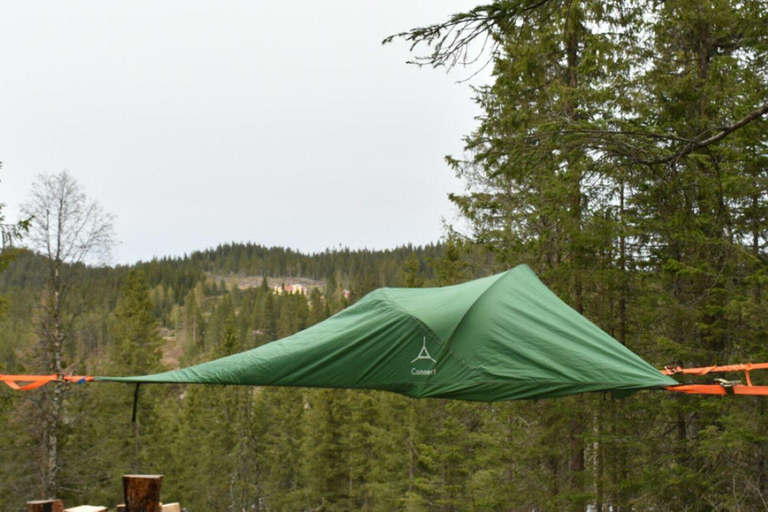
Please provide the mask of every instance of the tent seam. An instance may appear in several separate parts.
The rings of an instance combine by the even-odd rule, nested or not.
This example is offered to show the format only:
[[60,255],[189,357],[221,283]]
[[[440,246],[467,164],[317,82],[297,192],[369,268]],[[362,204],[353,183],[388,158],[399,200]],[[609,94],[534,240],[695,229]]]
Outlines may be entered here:
[[[444,342],[429,326],[416,316],[405,310],[385,292],[387,289],[381,294],[384,295],[390,300],[384,301],[379,298],[376,298],[380,303],[405,315],[408,319],[425,328],[433,336],[446,352],[448,352],[454,359],[458,361],[473,374],[473,378],[479,378],[480,374],[479,369],[469,363],[461,357],[455,354],[449,346],[450,337]],[[424,384],[430,383],[435,381],[427,380]]]
[[466,310],[446,340],[446,345],[450,342],[459,328],[463,323],[470,312],[474,309],[476,305],[487,293],[512,272],[517,269],[522,267],[529,268],[526,264],[520,264],[513,268],[506,271],[474,300],[470,307]]

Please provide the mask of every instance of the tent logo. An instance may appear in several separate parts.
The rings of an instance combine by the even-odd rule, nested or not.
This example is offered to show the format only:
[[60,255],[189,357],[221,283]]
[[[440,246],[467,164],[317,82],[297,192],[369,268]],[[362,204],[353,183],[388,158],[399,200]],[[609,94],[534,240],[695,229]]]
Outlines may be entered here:
[[427,359],[425,360],[430,360],[434,363],[438,363],[435,359],[431,357],[427,349],[426,344],[426,337],[424,337],[423,340],[423,345],[421,350],[415,359],[410,362],[413,363],[417,361],[418,360]]

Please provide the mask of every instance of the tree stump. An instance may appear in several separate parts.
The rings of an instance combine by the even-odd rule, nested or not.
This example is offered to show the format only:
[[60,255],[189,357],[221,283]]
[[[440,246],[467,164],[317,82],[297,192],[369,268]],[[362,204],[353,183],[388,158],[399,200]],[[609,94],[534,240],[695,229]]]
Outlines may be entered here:
[[63,501],[59,499],[55,499],[53,500],[48,500],[28,501],[26,504],[26,508],[27,512],[63,512],[64,508],[63,505]]
[[163,475],[123,475],[124,496],[126,512],[157,512],[161,509],[160,494]]

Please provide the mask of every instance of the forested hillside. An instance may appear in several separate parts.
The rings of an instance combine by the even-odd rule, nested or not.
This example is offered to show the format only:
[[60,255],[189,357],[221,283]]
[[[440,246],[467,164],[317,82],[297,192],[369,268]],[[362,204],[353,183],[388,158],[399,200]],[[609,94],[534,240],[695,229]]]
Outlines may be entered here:
[[[228,355],[292,334],[326,318],[378,286],[441,283],[433,268],[450,268],[458,254],[439,244],[379,251],[342,249],[309,256],[295,251],[241,244],[231,244],[185,256],[116,267],[82,267],[67,300],[84,311],[63,354],[68,371],[92,374],[140,374]],[[274,460],[257,471],[252,460],[270,435],[283,436],[308,429],[302,418],[289,415],[306,409],[306,392],[296,390],[168,389],[153,386],[142,398],[138,435],[130,422],[132,389],[108,385],[67,389],[65,421],[61,438],[58,495],[76,501],[115,503],[120,495],[120,475],[130,470],[168,473],[167,494],[183,496],[190,510],[215,510],[229,507],[231,498],[242,504],[265,498],[260,493],[281,493],[298,485],[296,481],[256,482],[285,464],[280,458],[303,442],[297,437],[275,447]],[[8,268],[0,274],[0,290],[10,306],[0,322],[0,367],[3,373],[40,373],[43,362],[38,306],[47,282],[45,258],[32,252],[16,250]],[[29,428],[30,422],[41,421],[35,409],[45,393],[18,395],[2,390],[0,415],[8,433],[0,442],[3,459],[0,493],[0,509],[17,511],[24,501],[18,497],[36,498],[40,491],[43,426]],[[292,282],[312,280],[305,293],[291,293],[285,290]],[[274,499],[288,508],[296,507],[296,496]],[[200,495],[198,478],[223,480],[204,484],[208,490]],[[211,451],[199,460],[186,460],[200,450]],[[220,419],[210,411],[228,403]],[[258,283],[245,289],[236,285],[242,281]],[[257,440],[252,429],[267,429]],[[231,488],[233,478],[239,480],[237,492]],[[312,429],[316,436],[322,428],[319,422]],[[325,392],[323,401],[339,395]],[[278,422],[268,429],[263,421]],[[299,472],[299,467],[279,471]]]
[[[440,244],[423,247],[409,246],[382,251],[342,249],[309,255],[282,248],[268,248],[251,244],[228,244],[182,257],[158,259],[129,266],[83,268],[82,275],[73,291],[73,302],[87,304],[92,319],[84,323],[70,349],[86,361],[111,342],[110,321],[117,304],[122,284],[131,271],[139,272],[145,282],[153,313],[164,333],[171,338],[189,337],[203,346],[206,340],[215,345],[219,337],[219,330],[226,315],[218,302],[231,295],[244,330],[270,329],[268,340],[274,337],[283,298],[273,289],[300,282],[312,282],[306,294],[290,299],[297,303],[308,302],[319,295],[336,312],[373,289],[383,286],[401,286],[411,272],[425,282],[433,279],[434,271],[428,262],[439,260],[445,248]],[[20,349],[34,337],[34,304],[45,285],[46,277],[44,258],[29,251],[16,250],[8,268],[0,274],[0,293],[9,299],[12,310],[4,319],[0,352],[5,373],[19,372],[20,366],[16,359]],[[254,293],[273,291],[278,306],[267,313],[261,310],[264,296],[254,302]],[[242,289],[237,285],[244,282],[250,285]],[[296,325],[306,326],[306,318]],[[240,313],[244,306],[247,316]]]

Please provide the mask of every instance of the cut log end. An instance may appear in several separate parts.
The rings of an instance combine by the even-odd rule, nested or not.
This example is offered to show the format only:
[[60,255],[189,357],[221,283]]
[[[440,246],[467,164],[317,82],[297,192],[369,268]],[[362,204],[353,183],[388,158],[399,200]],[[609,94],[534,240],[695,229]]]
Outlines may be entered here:
[[125,512],[156,512],[161,509],[160,494],[163,475],[124,475],[123,479],[125,506]]
[[63,501],[59,499],[55,499],[51,500],[46,500],[28,501],[26,504],[26,512],[63,512],[64,510]]

